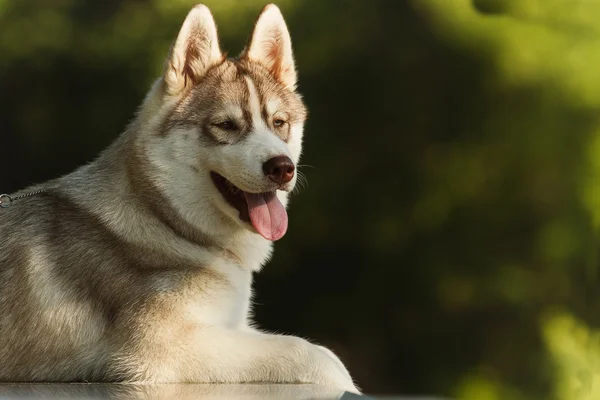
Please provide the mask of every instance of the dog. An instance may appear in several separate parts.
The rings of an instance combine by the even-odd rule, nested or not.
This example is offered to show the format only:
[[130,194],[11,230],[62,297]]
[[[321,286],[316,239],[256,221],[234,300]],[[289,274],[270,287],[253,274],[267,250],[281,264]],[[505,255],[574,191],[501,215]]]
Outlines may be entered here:
[[271,257],[272,243],[286,234],[288,195],[296,185],[306,108],[296,89],[297,77],[290,36],[281,12],[275,5],[267,5],[258,17],[246,48],[238,58],[226,58],[220,50],[216,24],[207,6],[197,5],[189,12],[168,54],[162,76],[155,81],[127,129],[93,161],[69,174],[3,198],[0,219],[0,381],[200,383],[309,383],[359,393],[345,366],[331,350],[295,336],[267,333],[256,328],[251,319],[252,278]]

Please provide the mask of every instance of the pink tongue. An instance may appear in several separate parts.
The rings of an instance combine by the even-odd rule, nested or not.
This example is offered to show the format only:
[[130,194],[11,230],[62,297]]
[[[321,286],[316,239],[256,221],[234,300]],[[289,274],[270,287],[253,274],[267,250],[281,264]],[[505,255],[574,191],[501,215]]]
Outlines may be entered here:
[[250,219],[254,228],[267,240],[275,241],[283,237],[287,230],[288,222],[288,217],[285,208],[279,200],[274,192],[270,193],[256,194],[248,193],[244,192],[248,208]]

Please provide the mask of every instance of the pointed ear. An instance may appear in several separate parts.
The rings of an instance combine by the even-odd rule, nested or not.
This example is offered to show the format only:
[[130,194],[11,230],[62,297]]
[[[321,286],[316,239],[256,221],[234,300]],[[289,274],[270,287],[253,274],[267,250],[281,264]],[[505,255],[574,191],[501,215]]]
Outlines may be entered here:
[[208,8],[203,5],[196,5],[188,14],[172,47],[166,63],[163,77],[166,87],[167,93],[174,95],[179,93],[186,88],[197,83],[210,67],[221,62],[223,58],[219,46],[216,24]]
[[283,17],[278,7],[273,4],[269,4],[262,11],[256,23],[248,47],[241,56],[248,59],[262,64],[269,69],[275,78],[292,90],[294,90],[297,82],[297,77],[293,55],[290,35]]

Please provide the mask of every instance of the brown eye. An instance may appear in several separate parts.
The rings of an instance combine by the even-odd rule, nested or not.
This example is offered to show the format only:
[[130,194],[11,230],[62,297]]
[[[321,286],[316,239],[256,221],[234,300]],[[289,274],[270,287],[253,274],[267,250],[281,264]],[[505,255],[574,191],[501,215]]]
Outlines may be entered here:
[[237,125],[231,120],[227,120],[218,123],[214,123],[213,125],[223,130],[229,131],[233,131],[238,129]]
[[273,122],[274,127],[281,127],[285,125],[286,123],[286,121],[282,119],[274,119]]

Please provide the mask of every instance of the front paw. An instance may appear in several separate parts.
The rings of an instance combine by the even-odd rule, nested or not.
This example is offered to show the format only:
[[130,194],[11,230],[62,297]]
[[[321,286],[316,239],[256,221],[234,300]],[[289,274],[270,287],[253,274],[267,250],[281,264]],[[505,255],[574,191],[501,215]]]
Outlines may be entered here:
[[337,388],[349,392],[360,394],[359,390],[355,385],[347,369],[338,357],[330,350],[322,346],[312,344],[303,340],[307,357],[307,371],[305,371],[307,382]]

